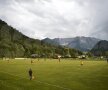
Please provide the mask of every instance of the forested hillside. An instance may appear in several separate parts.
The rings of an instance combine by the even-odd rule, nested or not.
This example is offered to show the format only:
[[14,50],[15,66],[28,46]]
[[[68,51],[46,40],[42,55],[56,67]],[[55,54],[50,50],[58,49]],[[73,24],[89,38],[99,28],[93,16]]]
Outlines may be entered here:
[[91,51],[92,54],[96,56],[107,56],[108,58],[108,41],[104,40],[99,41],[96,45],[95,45]]

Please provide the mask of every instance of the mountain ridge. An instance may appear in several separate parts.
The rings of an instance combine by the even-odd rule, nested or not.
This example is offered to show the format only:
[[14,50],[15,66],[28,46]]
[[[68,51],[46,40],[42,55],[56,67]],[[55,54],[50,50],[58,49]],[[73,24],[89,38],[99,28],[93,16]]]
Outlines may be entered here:
[[[68,48],[73,48],[83,51],[88,51],[92,49],[95,44],[99,41],[101,40],[93,37],[87,37],[81,36],[77,37],[79,36],[72,38],[57,38],[51,39],[49,38],[43,39],[44,42],[52,44],[56,45],[60,45],[70,47]],[[47,39],[47,40],[46,41],[46,39]],[[52,43],[52,42],[53,42],[54,43]]]

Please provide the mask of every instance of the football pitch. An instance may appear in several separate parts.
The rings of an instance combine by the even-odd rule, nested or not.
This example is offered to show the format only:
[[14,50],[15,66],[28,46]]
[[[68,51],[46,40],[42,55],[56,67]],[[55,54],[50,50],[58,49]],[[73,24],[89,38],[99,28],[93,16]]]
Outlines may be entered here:
[[[31,64],[30,60],[10,60],[9,62],[5,60],[0,60],[0,90],[108,90],[108,63],[105,61],[84,60],[82,66],[80,65],[81,61],[79,60],[61,60],[61,62],[60,62],[56,59],[48,60],[47,58],[46,62],[44,59],[40,59],[39,62],[37,59],[33,61],[35,62]],[[34,78],[33,80],[29,80],[29,76],[28,72],[30,68],[32,69]]]

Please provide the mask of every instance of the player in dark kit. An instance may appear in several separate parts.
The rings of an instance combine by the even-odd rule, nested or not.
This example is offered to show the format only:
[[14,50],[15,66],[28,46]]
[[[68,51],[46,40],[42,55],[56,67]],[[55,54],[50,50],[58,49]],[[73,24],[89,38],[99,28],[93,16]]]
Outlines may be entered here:
[[32,71],[30,67],[29,72],[30,80],[32,80]]

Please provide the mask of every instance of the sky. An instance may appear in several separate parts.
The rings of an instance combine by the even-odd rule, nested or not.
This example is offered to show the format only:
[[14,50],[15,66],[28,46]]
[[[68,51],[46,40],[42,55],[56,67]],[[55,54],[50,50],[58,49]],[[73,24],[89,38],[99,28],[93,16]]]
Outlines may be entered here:
[[5,21],[10,25],[18,30],[24,34],[32,38],[38,39],[51,38],[69,38],[78,36],[93,37],[101,39],[108,40],[108,0],[0,0],[0,19],[4,20]]

